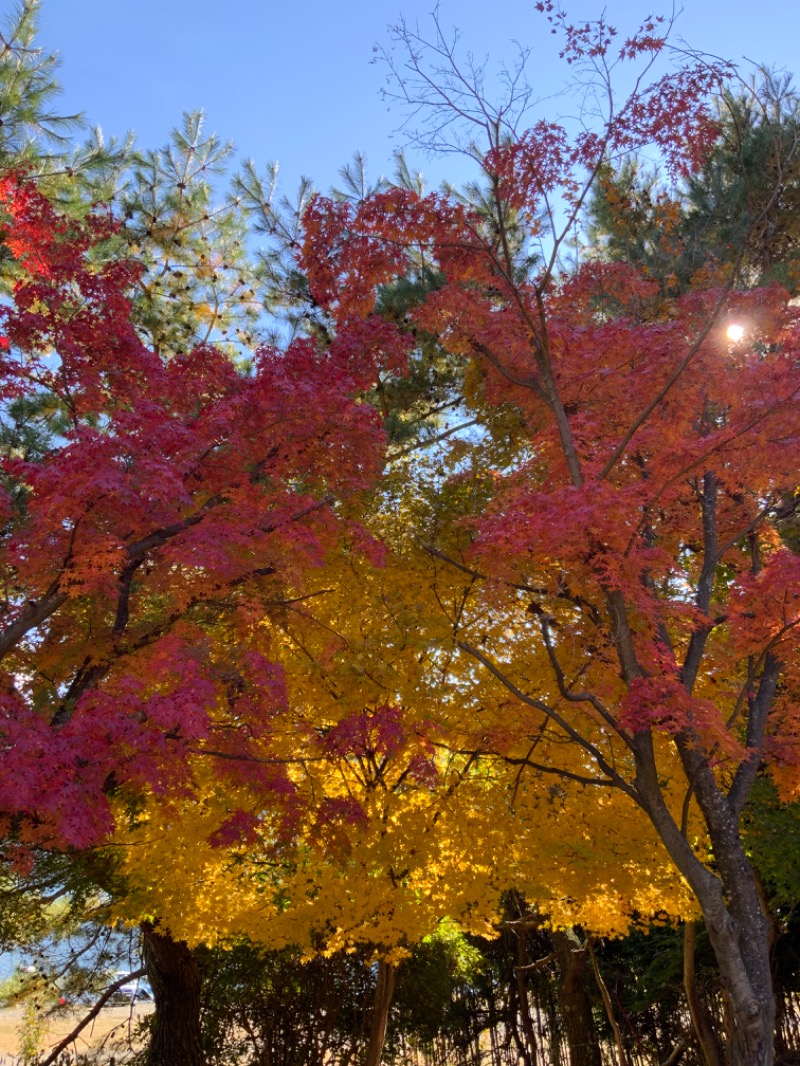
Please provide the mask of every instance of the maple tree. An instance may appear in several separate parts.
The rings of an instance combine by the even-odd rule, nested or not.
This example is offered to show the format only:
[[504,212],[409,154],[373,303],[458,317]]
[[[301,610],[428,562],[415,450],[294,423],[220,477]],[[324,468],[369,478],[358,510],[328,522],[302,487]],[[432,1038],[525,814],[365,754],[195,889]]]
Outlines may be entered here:
[[[197,787],[193,796],[151,797],[131,821],[123,812],[112,845],[128,888],[114,912],[128,921],[152,910],[173,934],[191,944],[227,944],[243,936],[272,948],[298,945],[309,958],[318,951],[362,950],[385,978],[376,987],[376,1010],[368,1061],[379,1061],[397,962],[447,914],[457,914],[469,928],[486,932],[502,884],[503,870],[476,860],[474,838],[487,840],[487,853],[501,849],[504,835],[484,803],[486,782],[463,783],[464,760],[436,758],[423,716],[432,697],[419,693],[426,666],[419,663],[421,648],[404,629],[421,608],[399,590],[408,590],[408,571],[374,566],[340,552],[318,573],[318,597],[269,622],[270,642],[287,673],[287,709],[265,743],[255,742],[253,753],[290,765],[296,823],[287,832],[256,779],[222,787],[202,764],[192,768]],[[177,874],[164,870],[164,853],[180,857]],[[405,694],[413,714],[398,701]]]
[[[480,157],[491,217],[449,199],[391,189],[350,205],[318,197],[306,212],[303,261],[312,294],[343,329],[376,320],[376,292],[396,275],[413,276],[422,259],[438,269],[441,283],[407,318],[471,368],[483,401],[487,434],[494,409],[514,412],[520,436],[516,457],[504,469],[484,470],[479,439],[455,478],[474,485],[481,504],[459,524],[462,550],[450,558],[480,583],[482,608],[497,621],[489,628],[464,611],[454,624],[452,642],[473,673],[480,669],[507,692],[506,711],[494,734],[482,728],[480,698],[462,703],[462,732],[475,750],[519,763],[530,780],[557,781],[559,788],[617,792],[644,812],[698,902],[719,965],[726,1003],[728,1062],[771,1064],[775,1010],[769,963],[768,922],[738,824],[755,779],[766,764],[787,799],[797,790],[796,677],[799,563],[778,537],[776,522],[797,475],[791,449],[798,432],[798,313],[780,287],[737,291],[735,265],[727,284],[699,277],[684,296],[664,301],[658,284],[634,264],[587,261],[565,271],[559,258],[605,158],[654,145],[675,175],[697,167],[714,141],[715,125],[709,98],[726,71],[708,62],[686,63],[609,108],[595,129],[576,132],[546,120],[521,133],[502,109],[491,111],[481,93],[480,76],[466,77],[439,36],[433,48],[439,81],[424,68],[425,44],[402,26],[408,69],[400,86],[412,105],[427,106],[436,136],[465,115],[488,142]],[[604,21],[571,27],[554,4],[538,5],[564,37],[564,56],[607,86],[615,33]],[[653,19],[620,45],[621,58],[649,62],[666,53],[663,27]],[[525,259],[514,226],[543,249],[539,264]],[[742,321],[744,338],[730,341],[724,323]]]
[[[207,347],[165,362],[143,347],[129,325],[123,289],[131,283],[131,265],[116,262],[95,273],[85,262],[86,250],[108,233],[111,223],[100,217],[73,231],[32,187],[12,177],[4,181],[3,193],[12,228],[7,240],[31,275],[15,288],[15,307],[5,309],[4,392],[10,404],[36,404],[30,419],[35,442],[9,426],[4,459],[6,601],[2,648],[9,673],[5,704],[17,767],[3,809],[37,815],[25,831],[32,839],[53,836],[78,848],[90,844],[109,827],[108,803],[101,799],[107,778],[158,782],[155,764],[136,763],[149,749],[156,762],[174,749],[179,757],[209,730],[208,709],[221,699],[233,717],[220,730],[223,747],[237,744],[237,699],[245,700],[256,677],[279,705],[280,681],[262,655],[239,646],[240,690],[226,693],[224,669],[202,655],[204,612],[246,615],[249,593],[281,602],[287,585],[324,551],[338,527],[330,512],[335,493],[361,490],[373,475],[380,436],[370,410],[343,401],[356,388],[348,369],[299,342],[287,353],[263,352],[252,376],[240,375],[226,358]],[[28,783],[48,716],[61,739],[38,768],[76,798],[60,812],[36,802]],[[296,416],[298,393],[313,389],[316,374],[326,380],[317,425]],[[131,673],[112,698],[101,697],[99,683],[124,663]],[[174,682],[193,676],[203,698],[189,697]],[[158,696],[147,681],[159,667]],[[131,751],[129,769],[121,752]]]
[[[306,943],[327,927],[326,948],[366,941],[386,955],[432,930],[443,914],[481,899],[472,925],[483,929],[501,884],[477,873],[469,831],[488,817],[472,795],[450,813],[410,786],[437,776],[423,728],[406,724],[400,706],[375,699],[386,685],[353,683],[363,666],[353,646],[358,632],[330,641],[331,622],[341,630],[370,615],[353,616],[359,557],[374,569],[379,546],[357,520],[356,500],[375,477],[384,442],[375,412],[353,398],[370,389],[385,363],[397,365],[408,344],[390,325],[342,332],[324,349],[311,340],[294,340],[286,350],[263,349],[250,373],[207,345],[169,358],[143,345],[142,323],[128,299],[142,273],[138,263],[115,256],[119,228],[103,213],[78,221],[58,213],[30,181],[11,174],[2,185],[8,247],[14,256],[13,304],[4,308],[6,417],[3,432],[5,614],[2,809],[5,859],[24,872],[37,849],[86,850],[104,842],[118,823],[114,847],[129,846],[128,890],[111,914],[143,922],[145,954],[158,1004],[152,1062],[199,1061],[198,971],[187,945],[243,933],[275,943]],[[302,858],[275,883],[298,904],[277,923],[282,906],[242,888],[242,878],[292,845]],[[386,671],[414,692],[413,645]],[[311,619],[320,644],[299,611],[322,594],[327,608]],[[361,870],[376,891],[338,895]],[[179,868],[164,865],[164,853],[186,856]],[[364,580],[364,601],[386,598]],[[460,840],[456,849],[445,830],[448,814]],[[446,797],[459,775],[456,768],[441,789]]]
[[[244,936],[273,948],[297,946],[309,957],[318,951],[362,950],[388,973],[448,915],[473,932],[490,933],[502,888],[517,884],[558,925],[582,923],[604,933],[626,932],[633,913],[687,914],[690,906],[685,889],[665,863],[642,820],[635,841],[608,829],[623,817],[618,804],[536,794],[513,766],[480,767],[472,752],[452,750],[462,733],[442,715],[442,704],[455,705],[463,685],[475,686],[475,678],[451,684],[452,653],[443,662],[439,654],[452,632],[452,620],[441,616],[436,601],[464,602],[473,581],[426,552],[407,546],[399,517],[379,504],[368,524],[389,551],[381,567],[337,551],[317,573],[317,596],[268,621],[271,647],[287,673],[287,711],[253,753],[289,765],[298,819],[293,831],[281,833],[280,814],[266,806],[259,782],[220,786],[211,769],[194,759],[192,795],[149,796],[132,819],[123,808],[111,848],[127,887],[113,913],[129,921],[154,912],[174,936],[190,944],[227,945]],[[506,696],[481,685],[482,721],[507,715]],[[601,853],[563,833],[565,820],[588,839],[605,837],[609,844]],[[411,502],[426,510],[425,498],[414,492],[403,521],[416,529]],[[617,870],[606,869],[610,853],[620,862]],[[165,868],[165,853],[179,861]]]
[[[86,849],[105,839],[117,813],[168,791],[216,788],[231,819],[216,846],[248,828],[248,817],[231,805],[236,783],[247,778],[249,807],[285,808],[287,826],[297,814],[296,786],[269,745],[269,725],[285,707],[280,665],[271,659],[265,618],[303,600],[303,573],[316,567],[349,524],[334,512],[375,473],[383,439],[374,413],[351,399],[373,382],[360,356],[366,340],[377,340],[390,363],[398,340],[389,328],[322,348],[313,340],[255,352],[251,365],[241,358],[241,347],[257,348],[255,322],[265,290],[244,251],[247,217],[243,200],[256,204],[266,226],[281,225],[252,168],[241,182],[241,196],[214,208],[209,177],[220,170],[231,150],[202,134],[201,115],[190,116],[164,151],[124,156],[130,167],[113,175],[123,186],[115,201],[123,226],[88,210],[77,158],[66,143],[43,165],[39,107],[58,87],[42,79],[44,94],[35,95],[39,53],[31,48],[37,3],[28,2],[10,32],[3,71],[28,87],[26,109],[19,116],[4,98],[4,133],[9,143],[20,133],[9,163],[25,160],[36,186],[10,173],[4,185],[4,282],[14,301],[4,316],[9,341],[3,430],[6,604],[3,826],[7,858],[24,872],[35,848]],[[176,1016],[190,1017],[188,990],[197,979],[189,952],[151,922],[143,928],[155,978],[174,964],[185,979],[187,997],[157,1029],[152,1056],[172,1062],[179,1039]],[[94,200],[108,199],[108,170],[89,189]],[[348,549],[357,554],[371,543],[354,525]],[[179,1053],[198,1058],[196,1023]],[[52,208],[37,189],[69,208],[69,218]],[[204,758],[221,771],[210,776],[196,769]],[[154,914],[152,895],[137,917]],[[171,1013],[159,986],[160,1014]],[[283,745],[284,763],[296,755],[291,745]],[[270,263],[270,287],[280,281]],[[315,379],[325,396],[314,400]]]
[[[264,617],[303,597],[303,581],[350,526],[336,514],[336,502],[364,490],[375,476],[382,446],[381,428],[371,408],[355,402],[364,368],[353,359],[365,346],[360,330],[323,352],[310,340],[258,352],[252,372],[239,372],[225,355],[205,345],[168,360],[143,345],[130,320],[128,294],[140,271],[135,263],[102,256],[103,243],[115,239],[115,224],[102,213],[77,222],[59,214],[30,182],[10,174],[1,185],[7,244],[20,270],[12,304],[3,308],[3,570],[2,821],[6,860],[25,865],[32,846],[83,850],[103,840],[113,828],[113,803],[135,803],[137,792],[192,791],[191,754],[216,765],[219,781],[257,781],[263,802],[291,812],[292,783],[280,761],[250,758],[249,747],[269,733],[286,699],[281,667],[270,658]],[[378,331],[391,353],[393,332]]]
[[[603,834],[614,813],[608,804],[544,802],[515,780],[516,768],[477,769],[475,757],[446,749],[441,708],[450,664],[439,660],[439,650],[452,631],[451,621],[438,614],[437,598],[460,602],[473,582],[445,564],[407,546],[394,515],[378,503],[367,524],[388,551],[382,564],[337,549],[315,573],[314,595],[259,623],[285,673],[288,699],[271,732],[250,744],[250,756],[286,765],[292,788],[292,817],[287,821],[265,794],[259,779],[221,782],[209,761],[191,756],[192,793],[140,795],[134,815],[121,803],[111,849],[127,888],[111,908],[114,916],[130,922],[155,913],[174,937],[192,945],[229,945],[243,936],[273,948],[297,946],[309,957],[318,951],[360,950],[391,975],[398,962],[449,915],[473,932],[490,933],[501,889],[517,883],[559,924],[585,923],[602,932],[625,932],[633,912],[687,913],[687,895],[647,837],[645,825],[634,848],[622,836],[610,847],[628,865],[610,876],[603,869],[609,853],[598,857],[563,837],[564,818],[591,837]],[[484,689],[481,697],[501,717],[506,699]],[[518,834],[521,819],[540,843],[534,852]],[[404,517],[411,525],[413,501],[425,509],[425,499],[415,492]],[[516,793],[516,821],[509,817],[507,796]]]

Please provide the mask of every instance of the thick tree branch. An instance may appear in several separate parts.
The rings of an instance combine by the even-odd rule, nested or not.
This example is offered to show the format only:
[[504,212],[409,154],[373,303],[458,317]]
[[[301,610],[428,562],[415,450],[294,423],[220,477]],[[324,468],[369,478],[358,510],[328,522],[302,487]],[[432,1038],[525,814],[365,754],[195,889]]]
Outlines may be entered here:
[[745,740],[748,750],[748,754],[739,765],[728,795],[728,799],[732,809],[737,815],[741,814],[748,796],[760,764],[767,720],[773,704],[781,669],[780,661],[771,654],[767,654],[761,676],[757,693],[752,703],[748,717]]
[[562,668],[558,660],[552,640],[549,620],[543,615],[540,619],[540,626],[546,650],[561,696],[569,702],[578,703],[589,703],[598,713],[603,720],[621,737],[628,747],[632,749],[632,742],[627,733],[619,727],[614,717],[595,695],[586,691],[574,692],[567,686]]
[[[704,550],[703,561],[695,598],[695,605],[702,614],[708,616],[719,557],[716,513],[717,509],[717,478],[712,472],[704,474],[701,498]],[[695,629],[690,639],[681,672],[681,681],[690,694],[695,684],[708,636],[714,625],[705,622]]]

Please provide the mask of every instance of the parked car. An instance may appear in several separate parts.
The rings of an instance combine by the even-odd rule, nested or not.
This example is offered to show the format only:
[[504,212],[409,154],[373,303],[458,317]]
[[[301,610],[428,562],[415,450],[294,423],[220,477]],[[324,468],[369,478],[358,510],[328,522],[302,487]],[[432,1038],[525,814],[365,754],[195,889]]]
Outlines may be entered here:
[[[123,1002],[150,1001],[153,999],[153,994],[148,982],[144,977],[125,982],[115,992],[112,998],[112,1002],[117,1003]],[[117,971],[116,976],[117,979],[125,975],[125,971]]]

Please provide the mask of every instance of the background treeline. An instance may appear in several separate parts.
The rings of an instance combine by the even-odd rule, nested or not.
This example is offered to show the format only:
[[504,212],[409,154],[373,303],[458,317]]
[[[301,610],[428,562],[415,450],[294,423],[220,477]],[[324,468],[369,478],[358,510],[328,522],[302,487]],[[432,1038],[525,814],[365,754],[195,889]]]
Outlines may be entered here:
[[[419,946],[398,966],[383,1061],[400,1066],[600,1066],[605,1063],[651,1066],[680,1062],[690,1066],[722,1062],[722,1052],[712,1044],[702,1050],[694,1030],[686,989],[714,1032],[722,1029],[721,989],[703,927],[675,928],[659,924],[617,940],[592,940],[579,930],[548,930],[514,895],[505,901],[507,917],[495,939],[464,936],[448,925]],[[373,1018],[377,971],[362,951],[302,961],[297,951],[269,952],[243,943],[229,951],[198,950],[205,1059],[210,1066],[271,1064],[275,1066],[320,1066],[331,1062],[346,1066],[364,1061]],[[800,922],[794,914],[775,931],[774,976],[779,1006],[778,1063],[800,1063]]]

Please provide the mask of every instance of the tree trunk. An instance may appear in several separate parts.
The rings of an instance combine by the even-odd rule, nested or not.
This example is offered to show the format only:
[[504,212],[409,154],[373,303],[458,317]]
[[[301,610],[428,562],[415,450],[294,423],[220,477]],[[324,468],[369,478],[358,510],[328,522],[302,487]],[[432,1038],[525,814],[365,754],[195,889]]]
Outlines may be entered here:
[[369,1041],[365,1066],[380,1066],[387,1030],[389,1011],[394,991],[396,972],[396,967],[380,959],[378,963],[377,980]]
[[526,978],[526,974],[529,961],[527,946],[527,933],[524,925],[516,930],[517,938],[517,958],[518,964],[515,969],[515,973],[519,1003],[519,1009],[526,1041],[526,1048],[523,1057],[530,1066],[535,1066],[538,1061],[537,1043],[530,1008]]
[[558,991],[565,1035],[569,1053],[570,1066],[601,1066],[600,1046],[593,1017],[591,1000],[587,986],[588,972],[585,962],[586,955],[577,942],[564,932],[553,930],[550,935],[558,961],[559,979]]
[[722,797],[711,796],[711,800],[723,809],[710,817],[708,798],[704,810],[721,883],[720,891],[698,895],[709,936],[721,973],[726,1035],[725,1060],[728,1066],[772,1066],[774,1059],[774,1035],[776,1015],[776,1002],[773,988],[770,953],[770,923],[763,910],[755,873],[744,851],[739,834],[738,822],[720,801]]
[[769,969],[769,950],[766,930],[739,924],[733,905],[729,911],[717,917],[719,909],[715,907],[710,915],[704,911],[705,922],[722,976],[726,1036],[725,1059],[727,1066],[773,1066],[776,1006]]
[[607,1018],[613,1034],[617,1051],[618,1066],[630,1066],[619,1025],[616,1019],[610,994],[601,974],[595,953],[593,949],[591,936],[587,933],[586,942],[586,947],[591,961],[594,974],[602,999]]
[[695,975],[695,957],[696,923],[688,920],[684,927],[684,951],[683,955],[684,971],[684,987],[693,1028],[699,1042],[705,1066],[722,1066],[722,1061],[716,1036],[710,1019],[697,987]]
[[719,969],[723,992],[726,1036],[724,1054],[726,1066],[773,1066],[776,1005],[770,968],[769,923],[762,908],[754,872],[748,860],[739,835],[739,816],[735,806],[718,786],[708,766],[688,747],[680,752],[707,827],[716,864],[716,873],[699,861],[666,806],[660,790],[651,735],[643,731],[635,734],[638,796],[674,862],[691,887],[699,904]]
[[166,931],[158,933],[152,923],[142,923],[144,961],[155,1002],[155,1012],[148,1058],[148,1066],[203,1066],[200,1020],[200,1002],[201,978],[196,959],[185,942],[173,940]]

